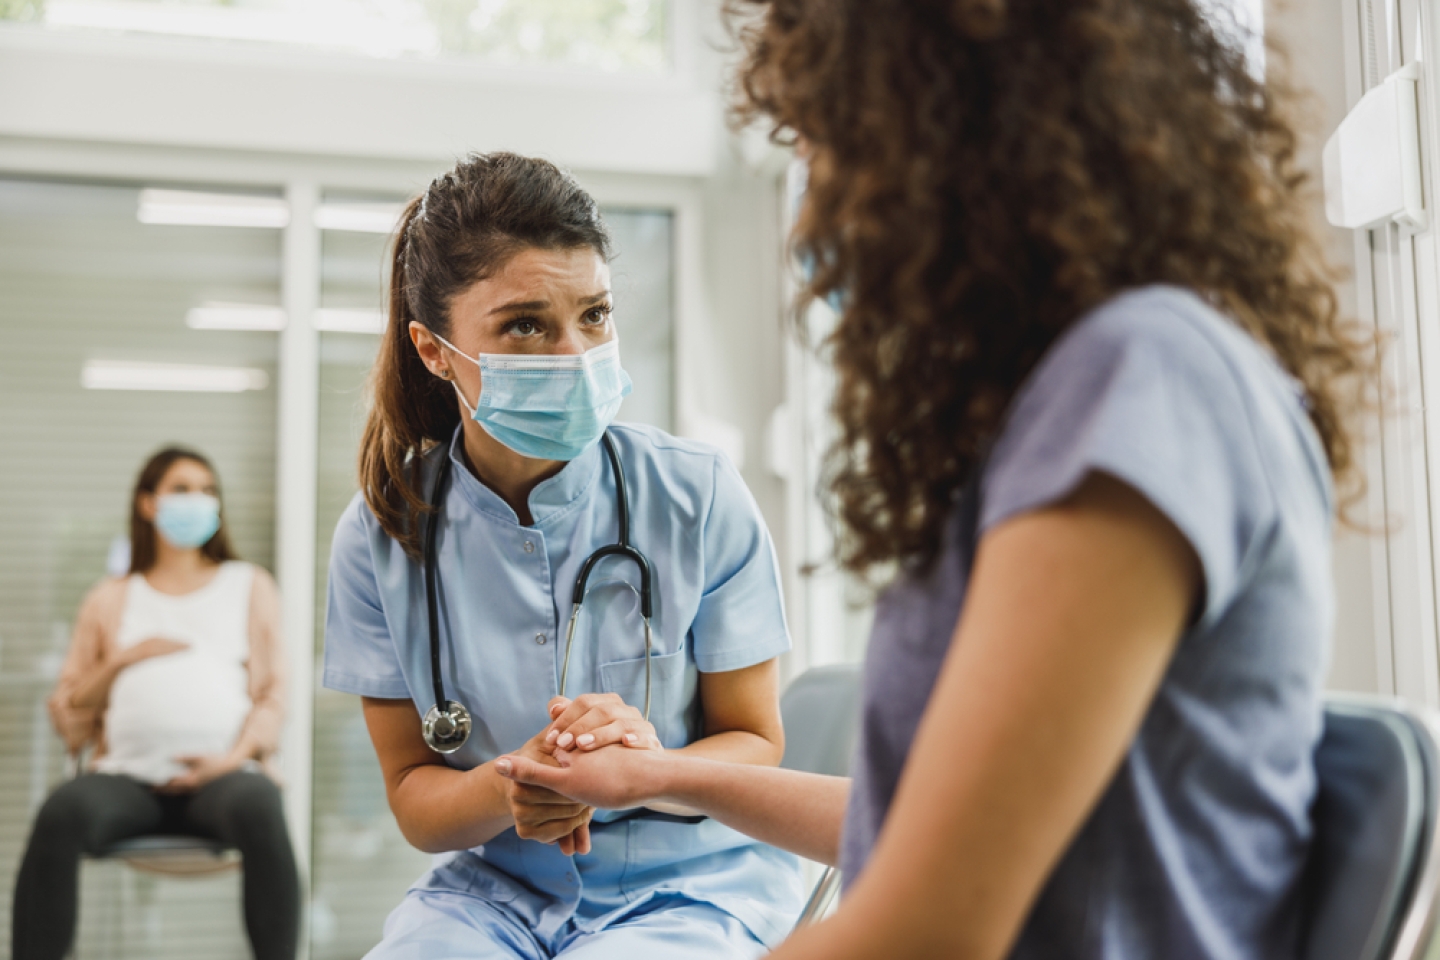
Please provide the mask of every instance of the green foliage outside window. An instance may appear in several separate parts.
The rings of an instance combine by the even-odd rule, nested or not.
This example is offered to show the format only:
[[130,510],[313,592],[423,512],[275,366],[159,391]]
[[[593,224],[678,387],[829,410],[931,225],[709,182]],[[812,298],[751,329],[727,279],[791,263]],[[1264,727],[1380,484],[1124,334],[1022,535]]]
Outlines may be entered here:
[[[326,18],[350,15],[375,27],[387,38],[384,51],[364,50],[382,56],[456,57],[510,65],[560,66],[605,71],[658,72],[666,68],[665,0],[343,0],[326,2]],[[132,29],[204,37],[206,29],[180,14],[200,8],[283,19],[308,26],[283,41],[314,47],[346,46],[330,31],[316,31],[312,0],[110,0],[107,9],[130,7],[145,14]],[[46,0],[0,0],[0,21],[46,23]],[[226,30],[223,35],[246,42],[276,42],[273,37]],[[156,8],[176,10],[175,24],[154,25]],[[67,0],[47,0],[54,4],[57,21],[76,24],[58,13]],[[104,26],[115,29],[114,20]]]
[[0,20],[28,22],[35,22],[43,20],[44,0],[0,0]]

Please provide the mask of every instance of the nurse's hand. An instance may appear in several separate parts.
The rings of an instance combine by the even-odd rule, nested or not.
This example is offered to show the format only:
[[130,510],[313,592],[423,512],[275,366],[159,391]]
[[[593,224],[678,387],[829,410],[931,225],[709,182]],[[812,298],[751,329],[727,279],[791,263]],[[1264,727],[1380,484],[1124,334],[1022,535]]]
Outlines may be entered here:
[[[546,788],[505,779],[505,795],[517,835],[524,839],[557,844],[565,855],[585,854],[590,852],[589,823],[594,811],[593,807],[580,803]],[[515,754],[538,764],[554,766],[558,761],[544,749],[544,736],[547,731],[542,730]]]
[[552,698],[548,709],[553,719],[545,735],[545,744],[548,752],[567,750],[590,752],[605,746],[620,744],[636,748],[662,750],[663,746],[653,726],[644,719],[640,710],[626,703],[619,695],[612,693],[588,693],[571,700],[561,697]]

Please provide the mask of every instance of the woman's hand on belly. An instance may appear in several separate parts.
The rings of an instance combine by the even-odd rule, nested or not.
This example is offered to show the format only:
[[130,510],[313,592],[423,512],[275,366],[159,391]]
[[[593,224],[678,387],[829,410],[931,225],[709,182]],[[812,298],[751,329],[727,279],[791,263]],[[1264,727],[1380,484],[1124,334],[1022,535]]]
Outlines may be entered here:
[[[517,835],[524,839],[557,844],[565,855],[584,854],[590,851],[589,824],[594,811],[593,807],[573,800],[547,788],[506,779],[505,794]],[[551,755],[546,739],[550,730],[547,726],[514,754],[540,765],[554,766],[559,762]]]
[[175,757],[174,761],[185,766],[187,771],[156,787],[157,792],[174,794],[191,792],[220,777],[242,768],[246,758],[229,754],[208,754],[206,755],[184,755]]
[[619,695],[612,693],[586,693],[572,700],[562,697],[553,698],[548,708],[553,721],[547,729],[544,741],[546,752],[566,750],[593,751],[606,746],[619,744],[646,749],[664,749],[655,728],[645,720],[640,710],[626,703]]

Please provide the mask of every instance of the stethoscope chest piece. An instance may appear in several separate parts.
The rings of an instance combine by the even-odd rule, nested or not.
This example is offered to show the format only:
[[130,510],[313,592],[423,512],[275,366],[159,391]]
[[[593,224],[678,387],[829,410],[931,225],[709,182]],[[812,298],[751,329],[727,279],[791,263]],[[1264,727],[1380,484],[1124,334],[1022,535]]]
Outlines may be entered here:
[[460,749],[467,741],[472,729],[472,719],[468,710],[460,703],[447,700],[443,711],[438,703],[431,707],[424,717],[422,723],[422,734],[425,741],[432,750],[442,754],[450,754]]

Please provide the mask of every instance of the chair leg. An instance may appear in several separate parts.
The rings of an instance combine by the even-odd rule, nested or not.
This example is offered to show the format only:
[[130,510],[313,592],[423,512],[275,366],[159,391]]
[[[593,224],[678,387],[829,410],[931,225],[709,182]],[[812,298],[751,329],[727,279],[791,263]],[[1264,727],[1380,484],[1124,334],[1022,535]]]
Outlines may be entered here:
[[840,884],[840,870],[828,866],[822,875],[800,915],[794,929],[799,929],[815,922],[824,916],[839,890]]

